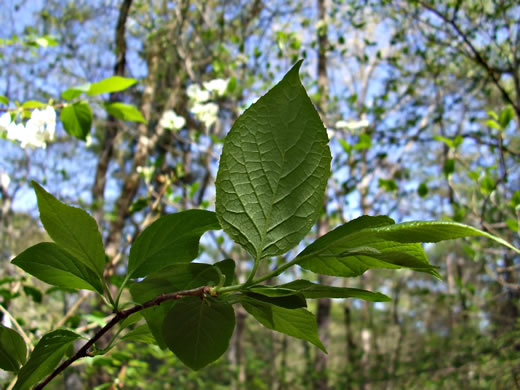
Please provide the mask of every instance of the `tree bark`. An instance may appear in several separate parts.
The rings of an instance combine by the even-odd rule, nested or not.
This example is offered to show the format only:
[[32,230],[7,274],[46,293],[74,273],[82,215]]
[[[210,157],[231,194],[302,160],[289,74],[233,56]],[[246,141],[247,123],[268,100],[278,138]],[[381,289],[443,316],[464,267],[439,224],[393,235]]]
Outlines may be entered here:
[[[113,154],[115,139],[118,133],[118,120],[109,114],[107,121],[106,131],[102,150],[98,160],[95,179],[92,191],[92,196],[94,211],[94,217],[100,225],[103,220],[104,209],[103,205],[104,201],[104,194],[106,183],[106,177],[108,166]],[[116,62],[114,68],[114,76],[124,76],[126,65],[126,42],[125,37],[126,27],[126,23],[132,2],[132,0],[124,0],[120,8],[119,16],[115,34],[116,56]],[[111,92],[109,98],[109,102],[117,102],[121,100],[121,92]]]
[[[327,35],[326,14],[327,10],[325,0],[317,0],[317,4],[320,26],[317,31],[318,49],[318,63],[317,68],[319,97],[320,95],[319,108],[324,117],[327,109],[328,91],[327,64],[328,37]],[[321,340],[324,345],[328,345],[331,302],[330,298],[323,298],[318,300],[317,307],[317,315],[318,333]],[[328,355],[317,351],[314,362],[313,390],[324,390],[328,389],[328,376],[327,371],[328,359]],[[328,221],[326,217],[318,221],[317,228],[317,233],[318,237],[327,233],[328,229]],[[331,278],[320,274],[318,280],[320,284],[330,284]],[[326,211],[327,200],[325,198],[323,207]]]

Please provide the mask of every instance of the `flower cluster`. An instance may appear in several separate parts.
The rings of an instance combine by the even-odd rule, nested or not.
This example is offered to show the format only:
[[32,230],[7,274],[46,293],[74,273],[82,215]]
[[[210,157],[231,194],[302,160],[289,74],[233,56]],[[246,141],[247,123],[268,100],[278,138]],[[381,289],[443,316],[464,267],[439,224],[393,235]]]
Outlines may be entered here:
[[186,123],[186,119],[183,117],[176,114],[174,110],[168,110],[163,113],[163,114],[160,121],[160,125],[164,128],[170,130],[179,130],[183,128]]
[[10,113],[4,113],[0,118],[0,131],[7,131],[7,139],[20,142],[20,146],[23,148],[29,147],[34,148],[40,147],[45,148],[47,143],[55,138],[56,119],[56,113],[53,107],[47,106],[44,110],[37,109],[33,110],[31,117],[25,124],[16,122],[12,120]]
[[204,83],[203,84],[204,90],[199,84],[193,84],[188,87],[187,94],[190,99],[191,107],[190,112],[194,115],[196,119],[203,123],[208,128],[216,122],[219,108],[217,104],[212,102],[208,102],[212,96],[217,97],[223,96],[226,93],[229,81],[222,79],[215,79]]

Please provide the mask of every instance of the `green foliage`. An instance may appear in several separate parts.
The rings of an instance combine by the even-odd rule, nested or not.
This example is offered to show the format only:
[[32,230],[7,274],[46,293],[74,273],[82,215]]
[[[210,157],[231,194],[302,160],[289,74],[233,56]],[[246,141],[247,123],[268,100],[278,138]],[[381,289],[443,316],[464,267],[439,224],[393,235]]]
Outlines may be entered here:
[[95,83],[91,84],[89,89],[86,91],[87,95],[97,95],[105,93],[110,93],[124,90],[136,84],[137,80],[132,78],[127,78],[119,76],[113,76]]
[[146,119],[142,115],[137,108],[131,105],[123,103],[105,103],[104,107],[107,113],[115,117],[115,118],[127,121],[133,121],[137,122],[146,123]]
[[202,210],[189,210],[182,212],[165,216],[160,218],[142,232],[131,248],[128,265],[128,277],[143,277],[172,264],[189,262],[198,256],[199,248],[199,240],[202,234],[209,230],[221,230],[214,212]]
[[90,131],[92,125],[93,115],[89,105],[85,102],[77,102],[62,109],[60,114],[60,118],[67,133],[81,140],[85,140]]
[[69,330],[59,329],[44,335],[35,347],[28,361],[20,370],[14,390],[23,390],[28,389],[54,370],[59,362],[75,341],[81,337],[81,336]]
[[103,287],[97,274],[55,243],[40,243],[27,249],[12,260],[12,263],[23,269],[25,271],[46,283],[60,287],[74,289],[87,289],[103,294]]
[[326,349],[321,342],[318,335],[316,320],[313,314],[303,308],[289,309],[248,297],[241,297],[241,304],[247,312],[251,314],[254,318],[267,328],[304,340],[308,341],[316,346],[326,353]]
[[105,254],[100,232],[94,219],[83,210],[66,205],[59,201],[46,191],[37,183],[33,181],[32,183],[37,196],[38,206],[40,213],[40,218],[48,234],[58,245],[101,277],[105,266]]
[[235,326],[235,314],[232,306],[224,301],[210,297],[202,299],[198,297],[187,297],[182,299],[173,306],[164,319],[163,330],[163,337],[167,346],[188,366],[195,370],[202,368],[217,359],[226,351]]
[[18,372],[20,365],[24,364],[26,360],[26,356],[27,352],[25,343],[22,337],[15,331],[0,324],[0,369]]
[[326,130],[299,80],[298,70],[302,62],[298,62],[288,73],[281,82],[249,108],[234,124],[225,141],[216,182],[216,212],[223,229],[258,261],[265,257],[283,254],[296,245],[309,231],[320,213],[329,172],[331,159]]
[[[225,139],[216,184],[216,213],[202,210],[190,210],[161,217],[142,232],[131,247],[126,275],[114,301],[104,278],[106,259],[100,232],[94,219],[83,210],[63,204],[33,181],[41,220],[54,243],[41,243],[31,247],[16,257],[13,263],[43,281],[59,287],[89,289],[105,295],[115,315],[104,327],[99,336],[119,323],[119,331],[105,350],[95,350],[96,354],[104,354],[122,339],[155,344],[164,349],[168,348],[191,369],[198,370],[217,360],[226,350],[235,326],[234,305],[239,304],[264,327],[311,343],[327,352],[319,337],[315,316],[306,309],[306,299],[325,298],[358,298],[374,302],[390,300],[386,295],[353,288],[342,288],[298,280],[276,286],[262,284],[295,265],[319,274],[346,277],[358,276],[373,268],[408,268],[441,277],[429,262],[420,243],[479,236],[487,237],[520,253],[506,241],[472,227],[449,221],[422,221],[397,224],[387,216],[361,216],[320,237],[289,261],[282,261],[274,270],[256,277],[261,259],[282,255],[296,247],[312,228],[322,211],[325,189],[330,172],[331,156],[325,129],[299,78],[300,61],[287,74],[280,83],[254,104],[238,119]],[[20,371],[15,389],[27,389],[55,370],[57,365],[79,335],[67,330],[56,330],[44,335]],[[235,262],[229,259],[213,264],[191,262],[198,256],[200,236],[209,230],[222,228],[238,244],[252,255],[253,265],[246,282],[236,284],[234,274]],[[110,78],[86,87],[64,91],[65,98],[74,99],[84,92],[90,95],[119,91],[134,84],[134,79]],[[3,329],[4,334],[17,340],[14,352],[1,337],[0,351],[8,355],[0,363],[14,371],[24,360],[19,336]],[[107,112],[119,119],[146,122],[135,107],[120,103],[106,103]],[[62,110],[70,133],[80,138],[86,136],[86,126],[69,118],[75,112]],[[355,149],[367,150],[371,145],[371,138],[366,134]],[[134,302],[118,302],[128,287]],[[438,138],[453,149],[463,141]],[[87,353],[80,350],[67,362],[67,366]],[[81,102],[65,108],[82,107]],[[146,325],[138,323],[143,316]]]

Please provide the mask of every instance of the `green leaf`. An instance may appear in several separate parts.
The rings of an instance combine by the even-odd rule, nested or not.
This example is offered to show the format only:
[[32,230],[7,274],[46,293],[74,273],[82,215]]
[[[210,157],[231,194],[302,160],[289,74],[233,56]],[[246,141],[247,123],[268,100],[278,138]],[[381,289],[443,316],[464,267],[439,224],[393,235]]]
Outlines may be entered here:
[[75,258],[68,252],[62,249],[54,243],[47,243],[43,242],[35,245],[27,249],[12,260],[12,263],[21,268],[28,273],[45,282],[59,287],[75,289],[87,289],[103,294],[103,288],[99,277],[89,268]]
[[428,187],[426,183],[421,183],[418,188],[417,191],[418,195],[422,198],[426,197],[429,191]]
[[[285,295],[276,295],[276,292],[269,290],[275,290],[275,288],[271,288],[268,286],[258,286],[249,289],[254,292],[249,292],[245,291],[244,294],[249,297],[254,299],[278,306],[290,309],[294,309],[298,308],[307,307],[306,299],[302,294],[294,290],[292,294]],[[279,291],[278,293],[284,293]]]
[[328,286],[313,283],[306,280],[296,280],[276,287],[300,291],[305,297],[310,299],[323,298],[356,298],[373,302],[384,302],[391,301],[391,298],[379,292],[372,292],[355,288],[347,288]]
[[69,330],[59,329],[46,334],[42,338],[38,343],[30,356],[28,361],[21,369],[18,375],[18,380],[13,390],[23,390],[28,389],[49,374],[56,368],[60,361],[74,341],[80,338],[81,336]]
[[113,76],[108,78],[92,84],[87,92],[87,95],[96,95],[104,93],[109,93],[119,91],[126,89],[135,84],[138,80],[131,78],[127,78],[119,76]]
[[15,331],[0,324],[0,369],[17,372],[21,364],[25,363],[27,350],[25,343],[22,337]]
[[438,141],[442,142],[447,145],[447,146],[451,148],[455,148],[455,146],[454,142],[450,139],[446,137],[440,136],[435,136],[432,138]]
[[171,264],[189,262],[198,256],[199,250],[199,241],[202,234],[209,230],[219,230],[220,226],[214,212],[203,210],[189,210],[161,217],[143,231],[136,240],[130,251],[128,267],[128,277],[143,277]]
[[43,108],[47,106],[48,104],[42,102],[31,100],[24,102],[21,107],[25,109],[30,109]]
[[122,340],[138,342],[142,342],[148,344],[156,344],[156,341],[148,326],[149,325],[144,324],[139,326],[129,332],[121,338]]
[[194,370],[198,370],[217,360],[227,349],[235,326],[235,317],[233,307],[228,303],[211,298],[185,297],[178,302],[168,313],[164,321],[163,330],[163,337],[169,349],[185,364]]
[[233,284],[235,281],[235,273],[234,275],[235,267],[235,262],[231,259],[226,259],[221,261],[214,264],[215,267],[219,269],[221,273],[226,277],[225,281],[224,286],[228,286]]
[[487,126],[498,130],[501,131],[502,131],[502,128],[500,124],[494,120],[487,120],[485,123]]
[[437,275],[435,269],[430,265],[420,244],[416,243],[402,243],[393,241],[380,235],[376,228],[395,224],[393,220],[385,216],[372,217],[368,216],[362,216],[339,227],[316,240],[297,256],[303,258],[298,264],[304,268],[320,274],[348,277],[358,276],[371,268],[398,268],[405,267],[419,270]]
[[146,119],[142,115],[138,109],[134,106],[127,104],[121,103],[115,102],[117,103],[106,103],[104,107],[108,114],[113,116],[118,119],[139,122],[143,123],[147,123]]
[[[219,273],[215,268],[219,263],[213,266],[201,263],[180,263],[164,268],[157,272],[148,276],[142,281],[131,285],[130,290],[133,300],[141,304],[160,295],[195,288],[209,284],[216,285],[219,280]],[[142,311],[141,314],[146,319],[147,323],[159,346],[164,349],[166,346],[162,336],[162,330],[164,319],[168,311],[177,301],[166,301],[159,306],[155,306]]]
[[64,99],[69,101],[74,99],[80,96],[85,92],[86,92],[90,89],[91,83],[87,83],[82,85],[70,88],[62,92],[61,97]]
[[291,309],[284,308],[244,296],[240,302],[246,311],[250,314],[265,327],[300,339],[308,341],[320,348],[323,352],[327,352],[320,340],[318,335],[316,319],[313,314],[303,308]]
[[3,105],[7,105],[9,104],[9,100],[6,96],[0,95],[0,103],[5,104]]
[[294,247],[310,230],[320,213],[330,169],[331,158],[326,131],[314,107],[300,81],[298,71],[302,62],[298,62],[276,86],[254,104],[236,121],[225,140],[216,181],[216,213],[224,231],[258,260],[263,257],[279,255]]
[[73,104],[65,107],[61,111],[60,118],[67,133],[81,140],[85,141],[87,136],[89,133],[91,128],[93,116],[91,109],[88,103],[84,102],[77,102]]
[[500,124],[502,128],[502,129],[506,129],[509,124],[514,117],[514,113],[513,109],[511,105],[507,105],[504,109],[503,108],[500,114]]
[[59,201],[54,197],[43,189],[37,182],[31,181],[36,193],[40,214],[40,218],[45,229],[52,239],[61,247],[67,251],[74,257],[83,263],[102,278],[105,264],[105,254],[101,236],[95,221],[88,213],[81,209],[69,206]]
[[455,171],[455,159],[448,159],[444,162],[443,171],[444,175],[448,176],[454,173]]
[[520,254],[520,250],[501,238],[467,225],[455,222],[447,221],[413,221],[387,226],[382,226],[368,230],[370,234],[376,233],[379,237],[401,243],[432,242],[432,243],[447,240],[469,237],[482,236],[493,240],[509,248]]

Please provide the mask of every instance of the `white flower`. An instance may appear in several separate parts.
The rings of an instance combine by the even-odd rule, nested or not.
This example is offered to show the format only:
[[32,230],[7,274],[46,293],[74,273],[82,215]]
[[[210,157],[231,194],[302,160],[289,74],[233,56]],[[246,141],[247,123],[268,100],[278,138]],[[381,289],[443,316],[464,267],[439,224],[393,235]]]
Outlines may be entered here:
[[138,166],[136,169],[136,170],[144,179],[146,184],[149,184],[153,176],[155,169],[153,166]]
[[163,128],[173,130],[179,130],[184,127],[186,123],[186,119],[184,117],[177,115],[173,110],[169,110],[164,112],[160,121],[160,124]]
[[208,91],[204,90],[197,84],[192,84],[187,88],[186,92],[189,98],[195,103],[200,103],[205,102],[210,99],[210,94]]
[[1,188],[6,191],[7,190],[11,180],[8,174],[4,172],[3,171],[0,175],[0,188]]
[[203,83],[204,88],[205,88],[218,96],[223,96],[225,93],[227,89],[229,81],[228,79],[216,79]]
[[339,120],[341,121],[336,122],[336,128],[341,129],[356,130],[369,126],[369,122],[366,120],[356,121],[352,121],[348,122],[343,120]]
[[11,122],[11,117],[9,112],[6,112],[0,116],[0,131],[7,131],[8,128]]
[[203,104],[195,104],[191,109],[191,111],[199,121],[203,122],[207,128],[216,122],[217,118],[218,110],[218,105],[214,103],[207,103]]
[[32,113],[31,117],[27,122],[25,126],[21,123],[12,122],[8,125],[7,132],[7,138],[13,140],[19,141],[22,148],[30,147],[33,148],[37,147],[46,148],[46,142],[54,139],[56,123],[56,114],[54,108],[48,106],[43,110],[35,109]]

